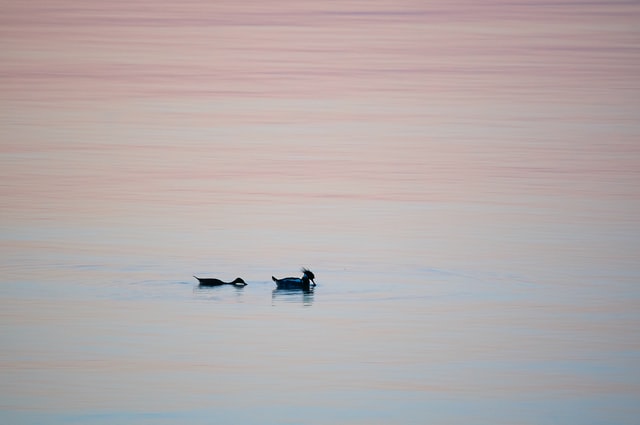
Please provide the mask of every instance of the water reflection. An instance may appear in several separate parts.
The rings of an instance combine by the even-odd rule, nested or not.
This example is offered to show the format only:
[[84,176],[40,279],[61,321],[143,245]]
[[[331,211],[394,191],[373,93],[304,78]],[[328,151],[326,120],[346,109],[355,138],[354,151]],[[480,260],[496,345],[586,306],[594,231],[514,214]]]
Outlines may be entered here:
[[277,288],[272,291],[272,305],[275,306],[278,301],[286,303],[301,303],[305,306],[309,306],[313,305],[314,293],[313,289],[308,290],[298,289],[279,289]]
[[245,286],[227,285],[212,286],[198,285],[194,285],[193,293],[199,297],[214,300],[219,300],[228,299],[232,297],[238,302],[242,302],[242,298],[244,294]]

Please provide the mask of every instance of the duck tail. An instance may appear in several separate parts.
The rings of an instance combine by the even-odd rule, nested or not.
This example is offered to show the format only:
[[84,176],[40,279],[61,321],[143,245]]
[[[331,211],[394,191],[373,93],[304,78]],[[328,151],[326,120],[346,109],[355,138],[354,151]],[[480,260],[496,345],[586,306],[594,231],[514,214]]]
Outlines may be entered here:
[[278,280],[273,276],[272,275],[272,279],[274,282]]

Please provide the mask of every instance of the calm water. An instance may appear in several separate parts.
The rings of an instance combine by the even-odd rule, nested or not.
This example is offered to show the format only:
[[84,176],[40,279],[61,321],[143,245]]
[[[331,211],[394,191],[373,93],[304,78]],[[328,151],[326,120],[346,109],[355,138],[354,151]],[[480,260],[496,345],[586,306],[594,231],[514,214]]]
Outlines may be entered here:
[[[0,422],[18,424],[212,424],[637,424],[640,413],[640,91],[640,5],[633,1],[501,2],[284,1],[86,2],[33,0],[0,6]],[[318,285],[314,293],[276,292],[270,276],[298,275],[302,265],[314,270]],[[198,288],[192,275],[246,279],[248,287]]]

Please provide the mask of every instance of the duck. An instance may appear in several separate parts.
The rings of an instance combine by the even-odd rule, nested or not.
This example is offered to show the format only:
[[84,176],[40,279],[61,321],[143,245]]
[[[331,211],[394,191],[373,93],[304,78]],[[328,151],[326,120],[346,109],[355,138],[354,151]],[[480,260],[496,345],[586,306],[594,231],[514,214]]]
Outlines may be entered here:
[[194,275],[193,277],[199,281],[200,286],[214,286],[229,285],[240,286],[242,287],[248,285],[243,279],[239,277],[231,282],[225,282],[219,279],[213,278],[200,278]]
[[[303,274],[301,278],[293,277],[289,277],[278,279],[272,275],[272,279],[276,284],[278,289],[297,289],[310,290],[311,288],[316,286],[314,273],[307,269],[303,267],[302,272]],[[312,285],[309,285],[311,281]]]

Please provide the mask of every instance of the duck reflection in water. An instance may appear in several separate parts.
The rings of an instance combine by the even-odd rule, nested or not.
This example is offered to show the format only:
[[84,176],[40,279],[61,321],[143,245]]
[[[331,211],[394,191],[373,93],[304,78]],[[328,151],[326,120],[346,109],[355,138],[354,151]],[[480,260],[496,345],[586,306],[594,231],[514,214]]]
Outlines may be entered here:
[[301,302],[304,306],[312,306],[314,298],[314,294],[313,289],[309,290],[295,289],[281,289],[277,288],[272,291],[272,305],[275,305],[276,301],[284,303],[291,303],[293,304]]

